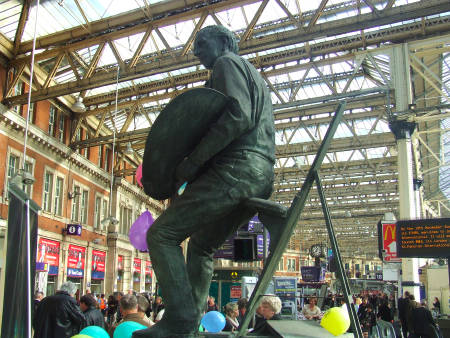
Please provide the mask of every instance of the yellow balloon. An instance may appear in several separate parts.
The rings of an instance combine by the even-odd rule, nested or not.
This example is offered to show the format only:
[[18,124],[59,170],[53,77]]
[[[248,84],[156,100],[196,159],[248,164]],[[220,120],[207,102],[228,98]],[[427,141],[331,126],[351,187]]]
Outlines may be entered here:
[[333,307],[326,311],[323,316],[320,325],[323,327],[329,332],[335,336],[338,336],[346,332],[350,326],[350,319],[346,308],[337,307]]

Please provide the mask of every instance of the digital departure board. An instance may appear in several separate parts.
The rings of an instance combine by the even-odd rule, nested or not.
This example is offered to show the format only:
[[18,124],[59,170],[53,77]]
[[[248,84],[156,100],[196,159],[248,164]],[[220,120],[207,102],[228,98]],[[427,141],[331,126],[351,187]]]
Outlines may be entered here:
[[450,218],[442,218],[438,219],[406,220],[397,221],[397,248],[399,257],[439,258],[441,257],[445,258],[450,257]]

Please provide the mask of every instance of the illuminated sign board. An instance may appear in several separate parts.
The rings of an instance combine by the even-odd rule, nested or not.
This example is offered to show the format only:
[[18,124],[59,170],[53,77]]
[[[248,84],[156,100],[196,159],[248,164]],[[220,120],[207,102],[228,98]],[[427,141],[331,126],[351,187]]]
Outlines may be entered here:
[[378,233],[380,257],[384,262],[401,262],[401,258],[398,257],[397,250],[397,242],[396,223],[391,222],[387,223],[379,222],[378,225]]
[[441,257],[445,258],[449,256],[450,252],[450,218],[442,218],[438,219],[412,220],[397,221],[397,244],[398,256],[403,257],[437,258]]

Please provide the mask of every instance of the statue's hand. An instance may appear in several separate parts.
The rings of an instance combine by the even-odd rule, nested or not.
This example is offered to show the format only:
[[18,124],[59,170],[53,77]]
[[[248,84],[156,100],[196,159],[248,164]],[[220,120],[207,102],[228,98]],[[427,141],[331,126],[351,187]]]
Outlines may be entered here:
[[175,175],[176,181],[180,183],[180,185],[184,183],[185,182],[192,182],[195,178],[198,171],[198,166],[195,165],[189,158],[185,158],[177,167],[175,173]]

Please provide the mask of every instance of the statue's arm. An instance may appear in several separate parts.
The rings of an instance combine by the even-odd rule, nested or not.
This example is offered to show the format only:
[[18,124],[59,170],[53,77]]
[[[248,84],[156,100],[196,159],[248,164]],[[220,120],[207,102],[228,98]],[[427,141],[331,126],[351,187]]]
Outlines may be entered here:
[[[229,97],[229,104],[225,107],[223,112],[219,118],[211,127],[194,150],[177,171],[177,175],[189,180],[202,165],[227,146],[246,132],[255,126],[255,113],[252,105],[250,88],[245,68],[235,60],[225,57],[221,57],[214,66],[211,81],[212,88],[217,90]],[[182,170],[191,172],[183,175]]]

